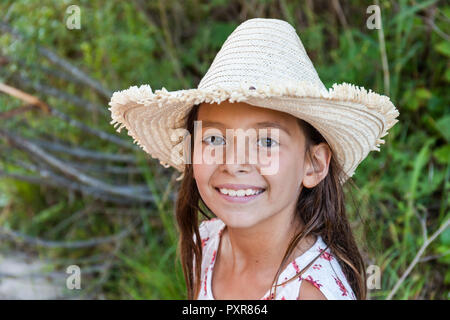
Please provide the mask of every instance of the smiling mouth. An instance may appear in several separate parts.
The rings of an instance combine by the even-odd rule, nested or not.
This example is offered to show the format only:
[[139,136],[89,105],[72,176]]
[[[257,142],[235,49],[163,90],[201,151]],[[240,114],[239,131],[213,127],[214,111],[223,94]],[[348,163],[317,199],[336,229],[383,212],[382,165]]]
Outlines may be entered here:
[[261,194],[267,190],[265,189],[242,189],[236,190],[223,188],[219,188],[215,187],[216,191],[223,195],[235,198],[250,198]]

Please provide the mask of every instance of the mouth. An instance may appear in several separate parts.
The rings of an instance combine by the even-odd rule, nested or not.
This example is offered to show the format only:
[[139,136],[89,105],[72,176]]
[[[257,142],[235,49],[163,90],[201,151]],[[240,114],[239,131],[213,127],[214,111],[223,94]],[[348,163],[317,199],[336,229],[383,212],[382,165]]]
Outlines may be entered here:
[[253,187],[247,188],[235,189],[219,187],[215,187],[216,192],[224,199],[230,202],[234,202],[243,203],[248,202],[257,198],[261,196],[266,190],[265,188]]
[[237,189],[217,188],[216,186],[215,190],[224,195],[227,195],[233,197],[248,197],[260,194],[266,191],[264,188],[256,189],[251,188],[241,189]]

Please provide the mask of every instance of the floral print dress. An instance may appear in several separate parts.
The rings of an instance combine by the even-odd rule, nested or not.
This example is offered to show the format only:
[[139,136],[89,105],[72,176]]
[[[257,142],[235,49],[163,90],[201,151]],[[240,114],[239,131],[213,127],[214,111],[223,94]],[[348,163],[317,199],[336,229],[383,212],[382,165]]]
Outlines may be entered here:
[[[335,256],[330,252],[330,248],[325,249],[326,245],[322,238],[318,236],[316,241],[311,248],[295,259],[282,271],[278,280],[278,285],[293,277],[297,274],[313,260],[318,254],[323,253],[315,261],[300,277],[276,288],[276,297],[270,294],[270,289],[260,300],[294,300],[298,298],[300,287],[303,281],[308,281],[321,291],[324,296],[329,300],[356,300],[355,295],[350,286]],[[204,221],[199,226],[200,235],[202,240],[203,256],[201,271],[201,289],[198,296],[198,300],[214,300],[211,283],[215,260],[220,241],[220,237],[225,225],[222,220],[215,218],[210,220]]]

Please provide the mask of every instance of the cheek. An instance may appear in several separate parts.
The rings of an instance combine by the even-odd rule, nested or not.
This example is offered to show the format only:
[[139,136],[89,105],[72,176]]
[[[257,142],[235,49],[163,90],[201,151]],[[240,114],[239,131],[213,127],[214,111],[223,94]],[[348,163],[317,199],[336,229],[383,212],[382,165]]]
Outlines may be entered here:
[[201,194],[205,194],[205,189],[206,191],[209,187],[208,183],[212,174],[213,174],[214,169],[212,165],[198,164],[193,164],[193,172],[194,178],[196,181],[198,189]]
[[206,171],[204,167],[204,165],[194,163],[193,166],[193,173],[194,177],[197,182],[202,181],[205,179]]
[[279,166],[278,173],[275,175],[267,177],[273,187],[286,194],[297,192],[303,178],[303,161],[300,154],[285,151],[281,151],[279,158]]

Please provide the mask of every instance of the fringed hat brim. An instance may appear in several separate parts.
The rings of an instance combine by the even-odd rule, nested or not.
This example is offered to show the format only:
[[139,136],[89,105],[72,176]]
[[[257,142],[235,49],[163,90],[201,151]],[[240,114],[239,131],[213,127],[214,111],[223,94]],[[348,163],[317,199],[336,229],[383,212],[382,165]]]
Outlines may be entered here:
[[[183,148],[182,134],[185,130],[185,116],[194,105],[201,103],[220,103],[226,100],[230,102],[242,102],[287,113],[306,121],[318,130],[327,141],[343,169],[344,174],[340,179],[342,184],[353,175],[356,168],[371,150],[380,151],[380,145],[385,143],[381,138],[387,135],[389,130],[398,120],[399,113],[388,97],[348,83],[335,84],[328,90],[324,90],[308,83],[284,83],[250,88],[242,83],[240,88],[189,89],[170,92],[163,88],[153,93],[149,85],[133,86],[128,89],[114,93],[109,104],[112,118],[111,122],[119,133],[125,127],[128,133],[141,148],[166,167],[172,166],[180,172],[184,173]],[[182,179],[182,174],[177,180]]]

